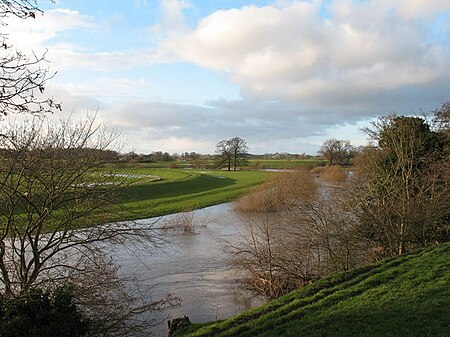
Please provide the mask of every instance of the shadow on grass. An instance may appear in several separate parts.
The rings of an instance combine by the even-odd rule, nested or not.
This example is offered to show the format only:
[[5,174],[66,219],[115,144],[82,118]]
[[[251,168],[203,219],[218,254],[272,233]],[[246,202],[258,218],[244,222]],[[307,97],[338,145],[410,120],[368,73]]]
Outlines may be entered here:
[[157,198],[165,198],[198,193],[230,186],[237,183],[234,179],[222,177],[220,178],[213,176],[201,175],[191,179],[183,180],[179,181],[154,183],[146,185],[136,185],[127,187],[123,192],[122,197],[121,195],[122,202],[142,201]]
[[360,305],[348,306],[346,308],[336,307],[336,311],[331,308],[322,313],[311,313],[300,320],[279,326],[270,333],[262,333],[261,336],[275,336],[283,331],[283,336],[317,336],[342,337],[347,336],[370,337],[379,337],[428,336],[432,337],[447,336],[450,328],[450,306],[448,306],[448,291],[445,286],[438,289],[427,289],[421,292],[419,298],[414,295],[394,298],[387,301],[381,301],[373,303],[367,302]]
[[450,328],[449,283],[450,285],[449,263],[450,243],[414,252],[400,257],[325,278],[305,288],[273,301],[263,306],[221,322],[212,322],[207,325],[197,325],[176,336],[265,337],[330,336],[334,337],[357,336],[362,337],[447,336]]

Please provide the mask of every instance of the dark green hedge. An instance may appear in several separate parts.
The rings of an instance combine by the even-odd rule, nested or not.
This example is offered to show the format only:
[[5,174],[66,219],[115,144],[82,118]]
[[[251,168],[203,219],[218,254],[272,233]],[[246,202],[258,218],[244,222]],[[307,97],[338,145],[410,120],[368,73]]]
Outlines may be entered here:
[[88,336],[89,332],[89,321],[83,318],[82,314],[78,311],[76,306],[73,302],[73,294],[70,287],[58,289],[54,294],[45,293],[39,290],[34,290],[27,294],[18,298],[12,299],[8,299],[0,297],[0,337],[77,337]]

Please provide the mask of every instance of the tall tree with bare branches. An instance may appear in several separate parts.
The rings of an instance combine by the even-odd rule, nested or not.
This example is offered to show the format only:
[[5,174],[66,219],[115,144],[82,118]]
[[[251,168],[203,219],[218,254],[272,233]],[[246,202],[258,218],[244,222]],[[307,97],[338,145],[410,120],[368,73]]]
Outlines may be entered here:
[[103,215],[109,213],[119,192],[128,184],[127,178],[99,169],[109,156],[109,149],[118,135],[97,124],[93,116],[77,123],[66,121],[56,124],[34,117],[21,124],[1,123],[0,152],[0,297],[7,299],[19,298],[36,289],[51,292],[69,284],[74,287],[77,302],[84,312],[97,323],[92,333],[107,336],[139,336],[137,329],[153,322],[140,322],[136,325],[136,314],[157,310],[176,303],[171,296],[153,302],[149,298],[135,297],[123,288],[123,280],[119,277],[115,266],[103,249],[105,243],[120,244],[129,239],[143,241],[150,248],[160,243],[160,236],[151,224],[138,226],[131,223],[104,223]]
[[245,140],[239,137],[235,137],[230,139],[220,141],[216,146],[216,153],[218,154],[217,165],[221,167],[225,166],[229,172],[232,167],[235,172],[239,166],[247,164],[246,163],[243,157],[247,154],[248,148],[247,144]]

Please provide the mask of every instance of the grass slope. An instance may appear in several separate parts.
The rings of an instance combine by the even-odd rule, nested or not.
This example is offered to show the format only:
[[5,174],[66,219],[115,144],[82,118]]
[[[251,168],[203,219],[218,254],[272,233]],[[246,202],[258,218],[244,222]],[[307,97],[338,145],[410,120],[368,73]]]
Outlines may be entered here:
[[450,336],[450,243],[403,256],[394,259],[322,279],[305,288],[298,290],[258,308],[250,310],[227,320],[204,324],[195,324],[175,337],[226,336],[252,337],[259,336],[340,336],[371,336],[401,337],[408,336]]
[[[226,202],[232,201],[247,191],[250,187],[261,183],[273,173],[257,171],[242,171],[232,172],[217,170],[189,170],[143,167],[109,165],[92,172],[92,181],[95,182],[96,176],[103,173],[120,175],[121,179],[128,180],[126,185],[119,195],[114,197],[114,203],[98,209],[83,218],[83,222],[79,220],[72,223],[73,228],[81,228],[110,222],[141,219],[169,214],[189,210],[193,210]],[[45,231],[52,231],[54,227],[50,219],[44,226]],[[26,214],[21,214],[17,211],[17,219],[27,222]],[[55,219],[60,214],[64,214],[64,209],[54,211]],[[111,177],[111,183],[115,178]]]
[[248,188],[264,181],[271,174],[267,172],[251,171],[242,171],[232,172],[216,170],[186,170],[142,168],[133,169],[128,168],[124,169],[113,169],[117,173],[125,173],[131,175],[152,175],[160,177],[160,181],[152,181],[146,178],[138,179],[124,190],[118,201],[118,206],[113,208],[108,216],[108,221],[129,220],[163,215],[188,210],[195,209],[231,201],[244,193]]

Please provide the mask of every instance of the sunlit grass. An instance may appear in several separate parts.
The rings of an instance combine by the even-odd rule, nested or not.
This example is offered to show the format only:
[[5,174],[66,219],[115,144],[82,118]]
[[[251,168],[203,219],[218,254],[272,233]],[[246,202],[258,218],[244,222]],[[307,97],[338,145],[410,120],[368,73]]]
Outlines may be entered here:
[[290,160],[286,159],[253,159],[249,161],[249,167],[253,168],[262,169],[294,169],[300,167],[308,167],[312,168],[318,165],[326,163],[325,161],[318,159],[294,159]]
[[303,289],[298,290],[258,308],[250,310],[227,320],[191,326],[188,330],[176,335],[177,337],[224,336],[248,337],[261,336],[267,337],[294,336],[362,336],[366,337],[389,336],[448,336],[450,324],[450,266],[450,244],[431,248],[377,264],[360,268],[323,279]]
[[[107,202],[101,207],[91,212],[85,212],[90,204],[81,207],[76,211],[86,215],[71,222],[71,228],[79,228],[111,222],[147,218],[188,210],[192,210],[231,201],[243,194],[251,187],[262,182],[272,173],[257,171],[244,171],[230,172],[218,170],[171,169],[134,166],[117,167],[109,165],[108,167],[96,170],[87,175],[86,185],[99,184],[97,188],[101,189],[103,185],[107,186],[111,184],[124,184],[118,195],[111,196],[113,203]],[[59,220],[67,216],[63,207],[54,211],[52,217],[47,219],[44,228],[46,232],[58,227]],[[15,220],[27,226],[29,214],[23,213],[21,208],[17,206]],[[68,194],[72,191],[68,188]]]
[[[247,191],[248,188],[264,181],[270,173],[257,171],[242,171],[232,172],[216,170],[193,170],[142,168],[124,168],[115,170],[114,172],[132,175],[130,186],[126,187],[120,196],[116,206],[111,209],[111,214],[106,218],[111,221],[127,220],[158,216],[192,209],[196,209],[221,203],[232,201]],[[159,180],[150,180],[145,176],[156,176],[162,178]]]

